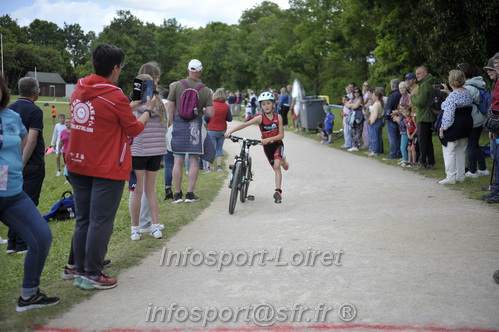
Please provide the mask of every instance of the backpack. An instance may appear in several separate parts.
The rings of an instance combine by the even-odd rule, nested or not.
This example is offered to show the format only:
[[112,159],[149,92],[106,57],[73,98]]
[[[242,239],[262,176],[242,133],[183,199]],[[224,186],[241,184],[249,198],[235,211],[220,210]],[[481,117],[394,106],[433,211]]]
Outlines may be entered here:
[[[75,218],[75,206],[72,191],[66,191],[61,195],[61,199],[54,204],[49,212],[42,217],[47,221],[47,222],[51,220],[65,220]],[[67,198],[66,195],[70,195]]]
[[200,84],[195,88],[190,88],[186,80],[181,80],[182,84],[184,85],[185,89],[182,93],[179,105],[178,106],[179,116],[185,120],[191,120],[195,118],[198,114],[199,91],[206,85]]
[[488,112],[487,117],[484,124],[484,128],[490,132],[491,132],[495,134],[499,134],[499,110],[494,110],[490,109]]
[[475,88],[479,91],[480,95],[479,102],[480,103],[476,104],[479,110],[482,114],[486,115],[490,107],[492,100],[490,92],[488,90],[480,88],[477,86],[473,84],[465,84]]
[[439,84],[434,84],[433,87],[433,100],[431,105],[431,109],[432,113],[438,116],[441,110],[441,105],[445,100],[447,96],[448,95],[441,90],[441,85]]

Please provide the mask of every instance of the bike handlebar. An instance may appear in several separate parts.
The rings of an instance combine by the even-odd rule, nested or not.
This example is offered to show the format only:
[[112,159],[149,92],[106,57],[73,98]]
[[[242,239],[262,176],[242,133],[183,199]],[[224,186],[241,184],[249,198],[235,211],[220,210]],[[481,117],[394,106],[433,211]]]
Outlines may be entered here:
[[261,144],[261,140],[251,139],[240,137],[232,135],[228,138],[234,142],[236,142],[246,140],[246,141],[249,145],[253,145],[254,146],[260,144]]

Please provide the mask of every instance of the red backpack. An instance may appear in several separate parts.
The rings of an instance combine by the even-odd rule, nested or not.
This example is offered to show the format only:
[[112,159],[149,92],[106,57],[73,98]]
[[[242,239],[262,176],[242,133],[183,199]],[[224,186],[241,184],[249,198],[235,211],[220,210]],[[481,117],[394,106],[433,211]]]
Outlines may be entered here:
[[179,116],[186,120],[191,120],[195,118],[199,113],[198,109],[199,95],[199,91],[206,85],[200,84],[194,89],[189,86],[186,80],[181,80],[182,84],[184,85],[185,89],[182,93],[180,101],[178,108]]

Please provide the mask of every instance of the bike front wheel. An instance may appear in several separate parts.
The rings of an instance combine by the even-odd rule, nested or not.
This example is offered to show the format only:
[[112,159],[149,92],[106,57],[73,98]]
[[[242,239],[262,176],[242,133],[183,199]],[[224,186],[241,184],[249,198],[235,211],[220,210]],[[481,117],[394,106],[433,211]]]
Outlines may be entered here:
[[241,194],[240,198],[241,202],[244,202],[248,195],[248,190],[252,179],[251,166],[252,161],[250,156],[248,159],[246,168],[244,176],[244,181],[241,187]]
[[242,175],[242,162],[238,162],[234,165],[233,170],[232,185],[229,203],[229,214],[233,214],[237,200],[238,191],[239,191],[241,187]]

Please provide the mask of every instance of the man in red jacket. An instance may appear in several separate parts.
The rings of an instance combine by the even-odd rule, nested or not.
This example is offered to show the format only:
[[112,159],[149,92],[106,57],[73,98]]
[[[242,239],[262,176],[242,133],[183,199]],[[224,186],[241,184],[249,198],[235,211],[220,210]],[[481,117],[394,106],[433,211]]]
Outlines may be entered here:
[[128,137],[134,137],[143,131],[145,123],[150,119],[151,111],[155,105],[155,98],[147,101],[147,111],[137,120],[131,107],[139,107],[138,102],[130,103],[120,88],[116,86],[124,64],[124,52],[115,46],[101,43],[94,50],[92,54],[95,73],[79,80],[71,99],[71,136],[66,153],[66,161],[70,181],[73,186],[76,210],[76,223],[73,240],[75,263],[77,270],[74,285],[83,289],[106,289],[115,287],[118,281],[114,278],[110,278],[102,273],[103,263],[110,237],[113,231],[114,219],[121,200],[125,180],[129,180],[132,164]]

